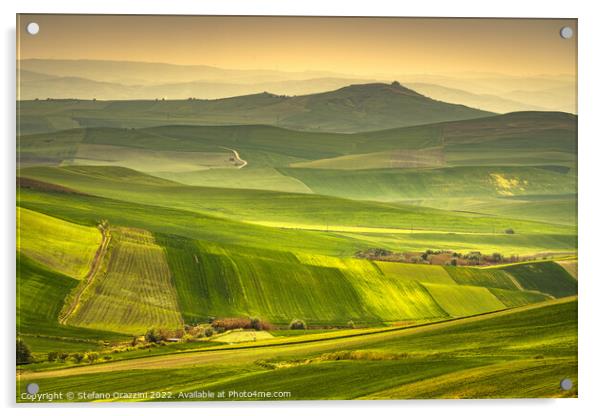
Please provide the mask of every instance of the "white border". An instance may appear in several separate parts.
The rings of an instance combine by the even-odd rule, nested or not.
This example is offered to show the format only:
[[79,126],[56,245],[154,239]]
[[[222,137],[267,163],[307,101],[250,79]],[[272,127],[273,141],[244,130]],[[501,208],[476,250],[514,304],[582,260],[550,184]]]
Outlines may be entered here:
[[[113,0],[76,2],[67,0],[22,0],[17,4],[0,3],[3,34],[2,96],[2,168],[2,236],[0,248],[3,288],[2,352],[0,381],[4,414],[86,415],[134,414],[163,415],[170,410],[188,414],[199,413],[225,415],[243,412],[247,415],[283,414],[294,415],[342,413],[361,416],[370,410],[382,414],[410,414],[481,415],[486,412],[487,416],[532,413],[550,415],[591,414],[600,409],[600,391],[602,342],[599,308],[602,276],[595,266],[599,261],[601,226],[599,211],[601,170],[601,129],[602,95],[600,78],[602,73],[600,53],[602,20],[594,1],[555,1],[528,2],[523,0],[508,0],[495,2],[462,0],[444,1],[424,0],[416,1],[296,0],[224,0],[218,1],[154,0],[136,1]],[[19,13],[215,14],[316,15],[483,17],[538,17],[579,18],[579,255],[580,286],[579,291],[579,399],[557,400],[433,401],[379,402],[312,402],[219,404],[203,403],[136,405],[83,406],[59,405],[40,408],[15,405],[14,348],[14,265],[15,233],[14,229],[15,121],[15,15]]]

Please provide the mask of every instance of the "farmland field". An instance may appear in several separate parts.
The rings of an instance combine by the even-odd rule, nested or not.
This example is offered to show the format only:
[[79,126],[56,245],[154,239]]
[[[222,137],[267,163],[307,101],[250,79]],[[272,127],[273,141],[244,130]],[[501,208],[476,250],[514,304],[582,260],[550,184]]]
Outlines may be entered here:
[[[21,387],[32,380],[47,386],[48,391],[68,391],[76,387],[86,391],[94,387],[99,392],[121,391],[136,392],[142,383],[144,392],[160,389],[176,393],[162,400],[186,400],[184,392],[197,390],[203,386],[211,391],[232,390],[288,391],[292,395],[287,399],[334,399],[367,398],[389,399],[402,397],[425,398],[450,397],[504,397],[510,394],[522,397],[571,397],[577,395],[577,385],[569,391],[559,389],[555,369],[561,368],[563,375],[576,379],[576,300],[571,299],[560,302],[548,302],[525,308],[450,322],[384,332],[367,333],[341,339],[317,338],[300,343],[277,345],[271,340],[252,348],[255,343],[241,344],[234,350],[221,349],[184,353],[165,357],[153,357],[36,373],[23,373]],[[463,390],[457,380],[468,381],[472,388]],[[501,378],[500,382],[487,382],[493,378]],[[153,400],[148,397],[129,400]],[[530,389],[520,388],[526,383]]]
[[[501,114],[427,97],[394,81],[354,83],[326,72],[292,73],[244,71],[231,70],[226,78],[217,68],[157,66],[153,64],[93,61],[24,60],[23,82],[47,92],[60,85],[56,98],[18,100],[17,207],[17,401],[28,402],[27,384],[37,382],[41,393],[79,392],[67,401],[240,400],[563,397],[577,397],[577,311],[578,279],[577,214],[577,115],[540,108]],[[293,83],[297,86],[344,83],[342,87],[299,95],[264,92],[208,99],[195,97],[194,91],[227,91]],[[190,91],[188,99],[135,97],[130,99],[65,98],[86,90],[120,96],[136,91]],[[283,396],[242,397],[237,392],[285,392]],[[226,397],[197,396],[200,391],[235,393]],[[574,387],[563,391],[558,385],[562,378],[571,378]],[[153,80],[159,74],[172,80],[169,88]],[[201,73],[221,81],[194,78]],[[175,81],[186,73],[186,87]],[[492,94],[472,94],[486,101]],[[82,74],[104,78],[87,81]],[[37,91],[20,92],[30,98]],[[239,84],[227,84],[231,75]],[[250,85],[255,76],[264,81]]]
[[161,248],[155,244],[153,236],[148,232],[130,229],[116,229],[111,232],[111,241],[98,273],[91,285],[87,287],[74,311],[68,318],[67,322],[75,326],[111,330],[124,333],[137,333],[154,325],[172,328],[179,326],[181,319],[168,267]]

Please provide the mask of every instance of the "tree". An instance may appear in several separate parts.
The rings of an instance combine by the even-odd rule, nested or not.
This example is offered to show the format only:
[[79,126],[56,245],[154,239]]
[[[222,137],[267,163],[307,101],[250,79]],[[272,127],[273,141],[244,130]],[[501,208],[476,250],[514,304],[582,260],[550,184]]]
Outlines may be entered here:
[[49,362],[53,362],[57,360],[59,356],[59,353],[57,352],[48,352],[47,357]]
[[32,362],[32,358],[31,351],[29,347],[22,339],[18,338],[16,341],[16,360],[17,364],[27,364]]
[[297,319],[293,319],[289,325],[289,329],[296,330],[304,330],[307,328],[306,324],[303,320]]
[[85,355],[84,354],[80,352],[76,352],[76,353],[71,354],[71,356],[76,363],[81,363],[85,357]]
[[458,259],[454,258],[450,261],[450,265],[453,266],[457,266],[457,260]]
[[206,327],[204,331],[204,335],[205,337],[209,337],[213,336],[214,331],[213,330],[211,327]]
[[99,358],[99,354],[95,352],[88,352],[86,355],[86,357],[87,361],[91,363],[95,362]]
[[147,342],[154,343],[158,343],[163,340],[160,333],[154,328],[150,328],[146,333],[145,335],[145,339]]
[[262,330],[262,324],[261,319],[256,317],[252,317],[250,320],[250,324],[251,328],[257,330],[257,331]]
[[354,321],[353,320],[349,320],[351,321],[348,321],[347,326],[352,329],[356,328],[355,327]]

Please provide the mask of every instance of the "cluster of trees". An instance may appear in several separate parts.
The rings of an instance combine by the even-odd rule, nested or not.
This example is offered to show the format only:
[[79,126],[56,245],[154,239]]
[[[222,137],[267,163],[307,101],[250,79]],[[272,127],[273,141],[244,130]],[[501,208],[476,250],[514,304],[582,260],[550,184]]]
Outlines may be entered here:
[[293,319],[289,325],[289,329],[294,330],[303,330],[307,329],[307,325],[306,325],[305,321],[304,321],[300,319]]
[[[47,353],[47,362],[65,362],[70,361],[77,363],[87,362],[92,363],[97,361],[101,358],[99,352],[87,352],[86,353],[80,352],[70,353],[59,351],[52,351]],[[30,348],[22,339],[18,338],[16,342],[16,364],[29,364],[38,361],[43,361],[43,359],[34,359]],[[113,356],[105,355],[102,359],[106,361],[111,360]]]
[[[53,362],[57,361],[66,362],[68,358],[76,363],[80,363],[84,362],[93,363],[97,361],[101,358],[100,354],[96,352],[89,352],[85,353],[79,352],[69,354],[61,352],[49,352],[48,355],[48,361]],[[112,359],[112,355],[104,355],[102,358],[104,361],[108,361]]]
[[[389,250],[380,248],[371,248],[356,252],[354,257],[370,260],[422,264],[433,264],[457,266],[471,266],[491,264],[510,263],[535,259],[535,257],[521,257],[514,255],[506,257],[500,253],[484,254],[478,251],[472,251],[464,254],[448,250],[436,250],[428,249],[423,252],[403,253],[393,252]],[[514,234],[514,229],[506,229],[505,233],[510,234]]]
[[224,318],[216,319],[212,320],[211,325],[217,332],[222,332],[227,330],[238,329],[270,330],[274,329],[273,325],[266,320],[256,317],[237,317],[233,318]]
[[371,249],[361,250],[356,252],[354,257],[374,260],[379,260],[390,257],[397,254],[389,250],[380,248],[369,248]]

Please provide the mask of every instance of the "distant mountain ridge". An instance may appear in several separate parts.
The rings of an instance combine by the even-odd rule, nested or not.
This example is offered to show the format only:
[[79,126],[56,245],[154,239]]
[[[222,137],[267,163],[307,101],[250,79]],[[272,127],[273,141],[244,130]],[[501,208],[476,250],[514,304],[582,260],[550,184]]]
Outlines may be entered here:
[[29,130],[28,117],[35,116],[36,125],[40,125],[40,111],[48,111],[53,115],[48,119],[51,126],[58,119],[64,124],[66,119],[72,122],[68,127],[147,127],[171,124],[208,125],[223,124],[268,124],[298,130],[350,133],[448,121],[470,119],[488,116],[492,113],[456,104],[451,104],[431,99],[396,82],[389,84],[381,83],[359,84],[350,85],[333,91],[299,96],[287,96],[265,93],[212,100],[143,100],[109,101],[57,100],[23,101],[20,106],[21,127],[24,133],[49,130]]
[[502,74],[460,74],[448,76],[421,74],[378,75],[364,76],[324,71],[311,71],[291,72],[272,70],[227,69],[204,65],[179,65],[160,63],[117,61],[87,60],[26,59],[18,61],[19,77],[18,99],[68,98],[110,100],[159,99],[184,99],[192,97],[203,99],[212,99],[254,94],[266,91],[280,95],[305,95],[334,90],[353,84],[365,84],[377,82],[389,83],[396,78],[405,86],[434,99],[499,113],[522,111],[560,111],[576,113],[575,81],[566,76],[506,76]]

